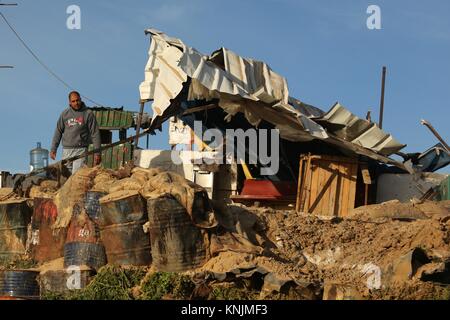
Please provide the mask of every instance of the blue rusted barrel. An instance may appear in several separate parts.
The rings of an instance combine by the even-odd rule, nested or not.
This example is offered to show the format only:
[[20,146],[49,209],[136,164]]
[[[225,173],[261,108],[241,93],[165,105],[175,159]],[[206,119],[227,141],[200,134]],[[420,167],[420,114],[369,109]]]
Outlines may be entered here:
[[31,221],[32,210],[28,206],[26,200],[20,200],[18,201],[14,201],[4,202],[0,204],[0,260],[5,262],[12,261],[26,253],[27,229]]
[[172,198],[167,198],[152,199],[147,199],[147,207],[150,225],[152,264],[158,271],[175,272],[180,272],[195,268],[200,266],[206,262],[206,249],[203,235],[201,230],[193,224],[190,217],[184,208],[180,205],[178,201]]
[[142,266],[150,265],[151,261],[150,242],[150,238],[148,234],[144,233],[143,226],[148,220],[143,199],[137,191],[129,191],[112,194],[100,199],[101,209],[101,213],[98,220],[100,229],[101,240],[105,248],[108,263],[110,264]]
[[99,199],[108,194],[104,192],[90,191],[88,191],[85,196],[84,203],[85,208],[86,212],[91,219],[96,222],[98,220],[100,213],[101,205],[100,207]]
[[36,271],[20,270],[11,270],[7,271],[0,271],[0,296],[23,298],[24,299],[39,299],[40,293],[39,284],[37,278],[40,273]]
[[97,270],[106,264],[106,260],[105,249],[103,245],[99,244],[92,243],[74,242],[64,244],[64,267],[77,266],[81,266],[85,265],[89,267]]

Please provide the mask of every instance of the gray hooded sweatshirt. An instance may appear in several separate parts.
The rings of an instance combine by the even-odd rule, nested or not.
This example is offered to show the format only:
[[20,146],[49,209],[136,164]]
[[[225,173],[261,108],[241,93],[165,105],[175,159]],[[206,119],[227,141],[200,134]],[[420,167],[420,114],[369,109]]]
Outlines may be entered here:
[[86,107],[84,102],[79,110],[74,110],[73,108],[69,107],[63,111],[58,120],[51,147],[51,151],[56,152],[62,138],[62,146],[67,149],[74,148],[87,148],[92,141],[95,150],[101,147],[100,133],[98,124],[95,117],[94,113]]

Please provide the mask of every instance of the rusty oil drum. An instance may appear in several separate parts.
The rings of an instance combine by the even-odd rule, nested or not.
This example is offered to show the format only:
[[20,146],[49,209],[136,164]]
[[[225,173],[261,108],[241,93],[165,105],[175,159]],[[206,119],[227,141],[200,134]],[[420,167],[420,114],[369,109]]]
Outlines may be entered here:
[[21,256],[26,254],[27,230],[31,220],[32,211],[28,206],[26,200],[19,201],[14,201],[4,202],[0,204],[0,261],[6,262],[11,261]]
[[58,215],[57,207],[52,199],[40,198],[34,198],[34,210],[32,220],[32,234],[30,246],[32,259],[40,263],[49,261],[63,257],[63,251],[67,233],[67,228],[51,229],[56,220]]
[[70,222],[67,232],[66,243],[75,242],[91,243],[96,244],[100,242],[100,234],[98,225],[90,218],[86,212],[82,211],[80,205],[75,205],[73,209],[73,215]]
[[119,193],[117,197],[113,198],[104,197],[100,199],[101,211],[98,221],[100,229],[101,240],[106,250],[107,262],[110,264],[143,266],[151,264],[151,255],[150,238],[148,234],[144,233],[143,226],[148,220],[145,207],[143,200],[138,192],[129,192]]
[[0,271],[0,297],[10,297],[33,300],[40,298],[40,289],[38,279],[39,273],[38,271],[20,270],[8,270],[4,271]]
[[193,224],[185,208],[180,205],[176,199],[163,197],[165,198],[151,199],[147,199],[147,207],[150,225],[152,264],[157,270],[168,272],[180,272],[195,268],[200,266],[206,262],[206,249],[203,236],[201,230]]
[[99,199],[107,195],[108,194],[104,192],[92,191],[87,191],[84,200],[84,205],[86,212],[91,219],[96,223],[100,215],[101,209]]
[[72,290],[83,289],[91,282],[95,275],[95,271],[91,270],[77,270],[65,269],[63,270],[50,270],[44,273],[41,273],[39,278],[40,290],[41,293],[57,293],[62,294],[70,292]]

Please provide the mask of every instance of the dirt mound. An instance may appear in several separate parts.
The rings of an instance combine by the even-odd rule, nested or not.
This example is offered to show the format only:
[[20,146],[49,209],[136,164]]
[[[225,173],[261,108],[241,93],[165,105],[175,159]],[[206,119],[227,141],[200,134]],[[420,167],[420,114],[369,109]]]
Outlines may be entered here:
[[446,203],[430,201],[426,201],[422,203],[402,203],[397,200],[393,200],[384,203],[360,207],[352,210],[346,218],[356,218],[362,220],[371,220],[383,218],[406,220],[413,220],[431,218],[429,217],[438,216],[449,215],[450,211]]
[[[381,212],[378,207],[360,208],[358,217],[365,217],[361,220],[354,216],[350,219],[333,219],[323,220],[315,216],[302,214],[291,211],[276,211],[265,209],[251,209],[265,226],[265,233],[277,247],[270,250],[276,255],[289,261],[288,265],[294,264],[294,271],[312,281],[319,281],[323,283],[329,281],[346,284],[351,283],[366,299],[379,290],[387,290],[390,286],[391,273],[396,271],[395,267],[401,259],[417,248],[421,248],[430,260],[445,260],[450,254],[450,225],[445,212],[440,211],[439,216],[425,210],[425,206],[420,207],[423,215],[419,220],[412,219],[410,215],[402,215],[410,217],[404,220],[396,217],[386,218],[393,212],[398,209],[397,203],[383,205],[386,215],[374,217],[369,216],[373,212]],[[441,204],[426,204],[431,208],[442,208]],[[403,275],[406,283],[413,276]],[[394,205],[394,209],[390,209],[390,205]]]

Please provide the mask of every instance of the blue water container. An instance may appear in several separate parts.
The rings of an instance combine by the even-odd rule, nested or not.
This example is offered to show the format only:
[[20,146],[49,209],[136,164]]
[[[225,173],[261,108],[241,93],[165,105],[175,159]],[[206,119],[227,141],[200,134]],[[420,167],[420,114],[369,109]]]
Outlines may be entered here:
[[[37,144],[37,148],[34,149],[30,151],[30,172],[33,172],[39,169],[40,169],[44,168],[48,166],[49,152],[48,150],[41,148],[41,144],[39,141]],[[45,177],[47,172],[43,172],[37,175],[40,176]]]

